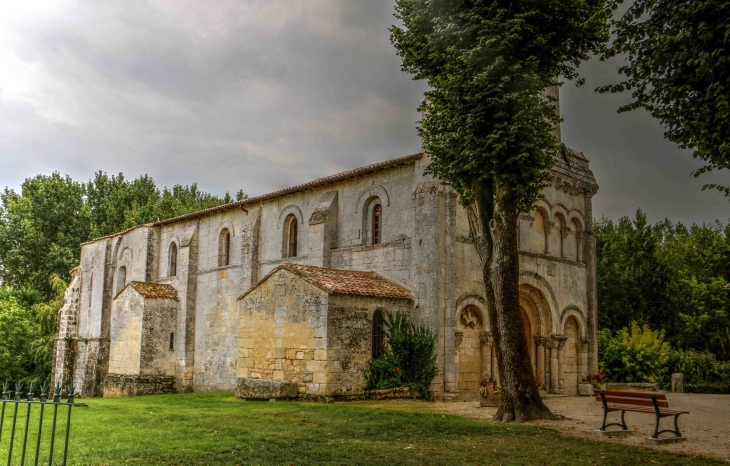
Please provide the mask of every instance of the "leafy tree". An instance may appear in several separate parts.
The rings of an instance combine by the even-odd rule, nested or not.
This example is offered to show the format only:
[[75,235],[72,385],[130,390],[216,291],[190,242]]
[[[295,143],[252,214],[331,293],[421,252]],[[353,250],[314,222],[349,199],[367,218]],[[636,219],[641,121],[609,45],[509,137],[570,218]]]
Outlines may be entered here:
[[730,294],[724,288],[730,276],[730,227],[720,223],[686,226],[666,220],[650,226],[643,212],[638,211],[634,220],[624,217],[617,224],[605,219],[595,223],[597,251],[597,270],[599,325],[602,329],[616,330],[630,325],[632,321],[664,331],[667,339],[674,347],[684,350],[708,350],[726,361],[730,347]]
[[15,298],[5,293],[5,297],[0,298],[0,381],[9,380],[18,380],[24,378],[33,370],[31,362],[28,357],[33,336],[37,333],[37,326],[28,310],[22,307]]
[[[730,18],[730,3],[714,1],[657,0],[632,0],[626,12],[613,22],[615,37],[605,56],[610,58],[622,53],[627,55],[627,64],[619,68],[619,73],[627,77],[620,83],[599,88],[599,92],[617,92],[630,91],[634,101],[619,108],[619,112],[642,108],[646,109],[666,127],[665,137],[683,148],[694,149],[693,156],[708,163],[693,174],[698,176],[705,172],[730,166],[730,52],[727,29]],[[717,188],[730,196],[730,188],[706,184],[703,188]],[[625,0],[613,0],[613,8],[617,9]]]
[[[128,182],[122,173],[111,177],[102,172],[96,173],[94,179],[86,183],[79,183],[54,171],[51,176],[39,175],[24,182],[20,193],[7,189],[0,195],[0,283],[17,287],[28,287],[39,291],[46,302],[55,299],[56,293],[49,279],[54,275],[63,280],[69,279],[68,271],[79,263],[80,244],[96,237],[112,234],[134,226],[153,222],[222,204],[230,195],[223,199],[199,190],[195,183],[189,186],[177,185],[160,191],[151,177],[145,175]],[[242,199],[247,196],[240,190],[236,197]]]
[[554,157],[560,154],[560,145],[552,129],[560,122],[554,108],[555,101],[544,90],[557,85],[557,77],[576,78],[578,64],[592,53],[601,51],[608,37],[606,4],[604,0],[475,1],[465,0],[396,0],[396,17],[403,22],[403,27],[391,27],[391,39],[403,61],[403,70],[427,81],[431,89],[421,107],[425,116],[419,127],[425,150],[433,158],[428,170],[459,193],[462,203],[474,211],[472,230],[482,270],[504,399],[494,419],[506,421],[553,417],[540,398],[531,365],[519,309],[517,223],[519,213],[529,211],[547,182]]
[[21,195],[6,188],[0,197],[0,280],[3,284],[36,289],[47,299],[54,294],[48,280],[51,275],[68,276],[68,271],[79,262],[80,243],[91,238],[90,211],[84,200],[85,191],[83,185],[55,172],[51,176],[39,175],[23,182]]
[[671,306],[668,290],[671,279],[670,267],[660,257],[658,252],[661,247],[662,236],[658,228],[648,224],[646,214],[639,209],[633,221],[626,217],[621,218],[617,225],[605,218],[594,225],[596,236],[598,313],[599,327],[613,329],[628,327],[632,321],[648,324],[654,328],[665,328],[674,324],[678,316],[670,312]]

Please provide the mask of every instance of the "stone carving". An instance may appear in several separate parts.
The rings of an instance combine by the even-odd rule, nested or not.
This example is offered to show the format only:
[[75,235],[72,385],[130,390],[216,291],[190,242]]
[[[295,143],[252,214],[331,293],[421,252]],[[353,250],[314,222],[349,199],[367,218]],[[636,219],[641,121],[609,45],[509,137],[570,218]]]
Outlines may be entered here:
[[482,331],[481,333],[480,331],[480,346],[483,347],[490,347],[492,343],[492,336],[490,332],[486,331]]
[[309,220],[309,225],[315,225],[319,224],[324,223],[327,217],[327,212],[326,210],[322,210],[316,209],[312,214]]
[[459,331],[456,331],[454,335],[454,345],[457,349],[460,346],[463,341],[463,332]]
[[461,324],[466,328],[470,329],[474,329],[481,328],[482,324],[482,318],[481,314],[474,306],[468,306],[463,309],[461,313],[460,320]]
[[551,221],[546,221],[544,224],[545,233],[548,234],[552,231],[555,225],[555,222]]

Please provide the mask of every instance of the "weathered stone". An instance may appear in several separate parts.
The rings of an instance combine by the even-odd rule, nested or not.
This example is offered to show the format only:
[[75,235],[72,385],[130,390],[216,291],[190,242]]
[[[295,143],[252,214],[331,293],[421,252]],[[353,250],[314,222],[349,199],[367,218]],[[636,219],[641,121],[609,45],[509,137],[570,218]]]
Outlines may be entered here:
[[166,394],[175,393],[175,378],[167,376],[122,375],[118,374],[108,374],[105,380],[103,394],[104,397],[119,397],[149,395]]
[[583,383],[578,385],[578,394],[581,396],[592,396],[594,393],[594,386],[591,384],[587,384]]
[[297,384],[288,380],[276,380],[261,378],[238,378],[235,394],[237,398],[255,400],[285,399],[296,398],[298,394]]
[[671,379],[672,389],[672,393],[684,393],[684,382],[683,384],[684,377],[682,373],[673,373]]
[[502,396],[501,392],[496,392],[484,397],[479,398],[481,407],[498,407],[502,400]]

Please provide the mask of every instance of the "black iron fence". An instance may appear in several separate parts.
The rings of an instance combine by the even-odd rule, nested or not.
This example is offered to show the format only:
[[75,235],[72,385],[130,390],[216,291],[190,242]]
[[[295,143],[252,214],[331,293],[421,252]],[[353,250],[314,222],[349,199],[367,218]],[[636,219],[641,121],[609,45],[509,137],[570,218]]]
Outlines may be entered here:
[[[74,403],[74,385],[67,386],[68,397],[66,402],[61,400],[62,388],[58,383],[52,394],[52,400],[49,401],[49,386],[45,383],[38,388],[34,382],[30,383],[26,392],[23,383],[17,383],[12,390],[10,382],[5,382],[2,388],[2,395],[0,411],[0,453],[7,454],[7,465],[48,465],[59,464],[66,465],[68,455],[71,414]],[[0,456],[0,465],[4,457]],[[36,387],[39,391],[36,397]]]

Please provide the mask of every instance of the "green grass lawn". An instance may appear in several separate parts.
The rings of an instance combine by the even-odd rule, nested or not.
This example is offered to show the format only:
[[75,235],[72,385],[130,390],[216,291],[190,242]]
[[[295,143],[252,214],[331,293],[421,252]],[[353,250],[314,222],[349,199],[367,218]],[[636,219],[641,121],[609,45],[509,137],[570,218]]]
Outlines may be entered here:
[[[632,448],[561,435],[554,430],[522,425],[493,424],[486,421],[423,411],[376,407],[368,403],[319,404],[296,402],[243,402],[226,393],[169,395],[118,399],[87,399],[88,408],[74,408],[70,441],[69,465],[306,465],[424,464],[433,465],[515,465],[530,464],[566,465],[593,464],[630,465],[639,463],[677,465],[722,464],[706,460],[648,449]],[[0,464],[6,464],[9,424],[7,418],[0,446]],[[25,420],[21,416],[19,423],[21,438]],[[58,432],[61,444],[65,425]],[[16,437],[16,452],[20,443]]]

